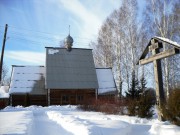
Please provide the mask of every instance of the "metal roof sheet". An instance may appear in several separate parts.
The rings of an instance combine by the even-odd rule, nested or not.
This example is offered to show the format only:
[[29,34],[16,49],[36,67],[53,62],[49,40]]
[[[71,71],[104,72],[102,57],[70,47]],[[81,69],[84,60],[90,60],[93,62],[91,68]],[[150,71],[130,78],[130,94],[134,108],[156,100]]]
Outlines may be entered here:
[[72,50],[68,51],[64,48],[46,48],[46,88],[49,89],[94,89],[98,88],[98,85],[96,73],[94,63],[93,57],[91,49],[76,49],[72,48]]

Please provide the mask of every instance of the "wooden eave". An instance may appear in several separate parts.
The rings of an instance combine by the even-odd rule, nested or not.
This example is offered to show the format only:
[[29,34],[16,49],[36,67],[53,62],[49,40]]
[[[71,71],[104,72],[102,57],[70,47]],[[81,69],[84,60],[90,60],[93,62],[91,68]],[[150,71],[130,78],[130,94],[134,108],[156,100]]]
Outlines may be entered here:
[[163,40],[157,37],[152,38],[160,41],[171,45],[178,49],[180,49],[180,45],[178,46],[170,42],[166,41]]

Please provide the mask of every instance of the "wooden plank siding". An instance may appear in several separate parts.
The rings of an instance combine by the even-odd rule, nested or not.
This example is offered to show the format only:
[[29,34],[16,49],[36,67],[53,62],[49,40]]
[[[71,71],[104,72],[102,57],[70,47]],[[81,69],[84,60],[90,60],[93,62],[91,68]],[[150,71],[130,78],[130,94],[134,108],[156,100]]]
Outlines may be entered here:
[[26,103],[26,95],[24,94],[18,94],[20,95],[17,94],[14,94],[10,95],[11,97],[10,96],[11,100],[11,105],[13,106],[22,105],[23,106],[27,106]]
[[0,109],[2,109],[6,107],[7,105],[8,107],[9,102],[9,98],[0,98]]
[[47,96],[45,95],[29,95],[29,104],[27,105],[34,105],[47,106]]
[[[78,89],[69,90],[64,89],[64,90],[55,89],[53,91],[51,88],[50,93],[50,105],[65,105],[69,104],[73,105],[82,104],[92,99],[95,99],[95,89],[86,89],[82,90]],[[39,95],[21,94],[12,94],[11,97],[11,105],[14,106],[20,105],[23,106],[38,105],[43,106],[47,106],[48,104],[48,99],[46,95]]]
[[51,89],[50,92],[50,105],[64,105],[69,104],[74,105],[81,104],[87,101],[88,100],[95,98],[95,89],[85,89],[83,90],[77,89],[73,90],[75,89],[70,90],[64,89],[65,90],[61,89],[62,90],[55,89]]
[[20,105],[25,106],[36,105],[43,106],[47,106],[47,96],[45,95],[37,95],[21,94],[12,94],[11,97],[11,105],[14,106]]

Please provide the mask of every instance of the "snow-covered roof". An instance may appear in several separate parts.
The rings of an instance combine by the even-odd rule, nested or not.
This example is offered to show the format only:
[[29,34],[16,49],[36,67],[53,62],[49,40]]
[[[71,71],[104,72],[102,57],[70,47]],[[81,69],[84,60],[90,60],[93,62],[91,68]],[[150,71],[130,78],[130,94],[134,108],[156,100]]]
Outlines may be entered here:
[[45,82],[45,67],[43,66],[13,66],[12,71],[11,82],[9,91],[10,95],[12,93],[23,93],[40,94],[45,94],[45,90],[44,86]]
[[176,47],[180,48],[180,44],[178,44],[178,43],[166,38],[156,36],[153,38],[158,39],[162,41],[170,44]]
[[[10,94],[15,93],[26,93],[37,94],[41,94],[46,93],[45,90],[44,85],[45,87],[45,67],[43,66],[13,66],[12,73],[11,82],[9,92]],[[99,87],[98,90],[98,94],[102,94],[112,92],[116,92],[116,87],[114,79],[111,68],[96,68],[96,73]]]
[[9,98],[9,94],[8,89],[9,91],[9,86],[1,86],[0,89],[0,98]]
[[98,89],[98,94],[101,94],[111,92],[115,92],[117,90],[116,87],[116,86],[113,75],[112,70],[111,68],[96,68],[96,72],[98,81],[99,88]]

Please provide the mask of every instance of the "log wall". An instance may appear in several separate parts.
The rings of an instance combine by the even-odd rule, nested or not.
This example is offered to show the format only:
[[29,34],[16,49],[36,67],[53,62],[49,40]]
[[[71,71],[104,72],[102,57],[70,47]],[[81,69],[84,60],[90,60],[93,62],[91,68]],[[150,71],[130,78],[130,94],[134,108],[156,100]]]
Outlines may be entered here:
[[[79,90],[75,89],[70,90],[62,89],[51,89],[50,92],[50,105],[65,105],[69,104],[73,105],[82,104],[86,102],[92,100],[90,99],[95,99],[95,89],[87,89]],[[47,95],[39,95],[21,94],[12,94],[11,97],[11,105],[14,106],[20,105],[23,106],[38,105],[43,106],[47,106],[48,104]]]
[[63,90],[51,89],[50,92],[50,105],[63,105],[70,104],[72,105],[83,104],[84,102],[93,98],[95,98],[95,90],[93,89],[89,89],[79,90],[75,89],[77,90]]
[[47,106],[47,96],[45,95],[37,95],[21,94],[14,94],[12,95],[11,96],[11,105],[14,106],[20,105],[25,106],[36,105],[43,106]]

